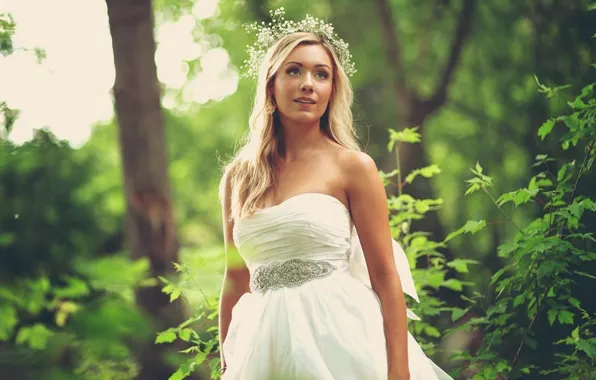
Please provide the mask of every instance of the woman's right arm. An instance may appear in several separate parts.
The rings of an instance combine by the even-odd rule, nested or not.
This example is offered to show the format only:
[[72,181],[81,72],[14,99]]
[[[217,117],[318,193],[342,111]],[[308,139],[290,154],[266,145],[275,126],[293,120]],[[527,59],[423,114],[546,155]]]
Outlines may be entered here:
[[219,305],[219,335],[221,366],[222,370],[225,370],[226,366],[223,350],[223,343],[226,338],[232,315],[232,310],[242,295],[250,291],[249,282],[251,277],[244,261],[237,251],[233,238],[234,221],[230,218],[231,212],[231,189],[230,174],[228,169],[222,179],[222,207],[223,229],[225,248],[225,266],[224,275]]

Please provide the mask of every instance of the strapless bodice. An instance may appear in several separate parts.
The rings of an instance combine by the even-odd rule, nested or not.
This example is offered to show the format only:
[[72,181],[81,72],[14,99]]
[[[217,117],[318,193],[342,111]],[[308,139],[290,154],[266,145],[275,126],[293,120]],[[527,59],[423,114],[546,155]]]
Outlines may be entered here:
[[348,258],[351,247],[352,223],[349,211],[341,201],[329,195],[321,193],[304,193],[292,197],[278,205],[259,210],[252,216],[238,220],[235,224],[234,231],[234,240],[237,248],[252,273],[256,267],[275,261],[283,261],[292,259],[315,260],[325,260],[336,264],[347,269],[348,265]]

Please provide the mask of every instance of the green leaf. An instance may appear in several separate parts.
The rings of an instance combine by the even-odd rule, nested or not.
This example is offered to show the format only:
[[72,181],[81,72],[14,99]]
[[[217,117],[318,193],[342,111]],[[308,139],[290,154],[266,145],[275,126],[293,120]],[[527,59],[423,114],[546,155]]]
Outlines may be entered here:
[[433,337],[439,338],[441,335],[438,329],[432,326],[426,326],[424,329],[425,332],[428,336]]
[[537,188],[536,188],[532,190],[526,189],[525,188],[517,191],[513,192],[514,196],[513,199],[516,207],[522,204],[526,203],[530,200],[538,193],[539,189]]
[[16,292],[12,289],[3,287],[0,287],[0,300],[8,301],[8,302],[13,304],[17,306],[23,306],[25,300]]
[[170,294],[170,302],[171,302],[179,298],[181,294],[181,289],[179,288],[175,288]]
[[464,315],[469,311],[469,308],[465,309],[457,308],[453,308],[452,312],[451,317],[452,322],[454,322],[461,318]]
[[58,287],[53,289],[54,295],[61,298],[68,298],[73,299],[83,297],[90,293],[87,283],[80,279],[73,277],[69,276],[65,278],[67,285],[64,287]]
[[514,192],[503,193],[497,200],[496,203],[498,207],[500,207],[505,204],[509,202],[514,201],[516,193]]
[[466,192],[465,191],[465,195],[468,195],[473,193],[477,191],[481,188],[479,184],[471,184],[468,188]]
[[445,242],[446,242],[457,236],[462,234],[463,233],[470,233],[474,234],[482,229],[486,226],[486,221],[484,220],[481,220],[477,221],[467,221],[467,223],[462,227],[456,231],[449,234],[445,240]]
[[468,267],[468,264],[479,264],[479,261],[476,260],[462,259],[457,258],[447,263],[447,266],[453,268],[459,273],[469,273]]
[[468,221],[465,226],[465,229],[466,233],[470,233],[474,234],[483,229],[486,225],[486,221],[484,220],[479,220],[477,221]]
[[574,340],[579,340],[579,326],[577,327],[572,331],[571,336]]
[[556,319],[556,315],[557,317],[558,310],[554,309],[550,309],[547,314],[548,314],[549,325],[550,323],[551,327]]
[[389,130],[390,134],[390,141],[394,142],[417,143],[421,141],[421,134],[415,131],[419,130],[419,126],[414,128],[405,128],[401,131]]
[[513,305],[515,307],[516,307],[523,303],[526,297],[526,294],[524,293],[517,295],[514,300]]
[[568,209],[571,214],[572,215],[578,218],[581,217],[582,211],[579,204],[575,202],[568,206]]
[[583,199],[579,204],[581,207],[587,210],[594,211],[596,211],[596,202],[595,202],[590,199]]
[[199,352],[200,348],[199,346],[192,346],[184,350],[178,351],[181,353],[187,354]]
[[580,110],[585,108],[586,106],[581,97],[578,97],[574,100],[573,104],[572,102],[568,102],[569,106],[573,109],[576,110]]
[[168,329],[168,330],[158,333],[155,342],[156,344],[165,343],[171,343],[176,340],[176,336],[177,337],[175,332],[176,330],[172,328]]
[[47,345],[47,341],[54,333],[43,325],[38,323],[32,326],[27,326],[20,329],[17,335],[16,340],[16,344],[27,344],[31,349],[38,350],[43,350]]
[[27,282],[31,290],[42,293],[44,294],[50,290],[51,285],[49,279],[45,276],[43,276],[36,280],[28,280]]
[[437,288],[442,285],[442,284],[444,280],[444,273],[438,272],[432,272],[428,274],[427,281],[427,285],[433,288]]
[[18,320],[16,308],[10,305],[2,305],[0,308],[0,321],[3,321],[0,324],[0,341],[5,341],[11,337],[14,328],[17,324]]
[[[537,306],[535,302],[531,302],[528,304],[527,311],[528,318],[534,318],[534,317],[536,314],[537,310]],[[533,300],[535,300],[534,298]]]
[[463,287],[462,282],[456,279],[451,278],[444,282],[442,285],[443,286],[456,291],[462,291]]
[[550,119],[545,122],[541,126],[538,131],[538,134],[542,141],[543,139],[551,133],[552,130],[555,125],[555,120],[551,119]]
[[580,340],[577,345],[577,349],[584,351],[591,359],[595,359],[596,357],[596,341],[595,337],[587,340]]
[[476,173],[480,175],[481,173],[482,175],[483,169],[479,163],[478,160],[475,166],[475,169]]
[[209,367],[211,371],[212,376],[211,374],[212,379],[215,378],[219,372],[220,364],[220,358],[216,358],[218,357],[211,359],[209,362]]
[[413,170],[406,178],[406,182],[408,183],[412,183],[415,178],[419,175],[421,175],[426,178],[430,178],[437,174],[441,173],[441,171],[437,164],[433,164],[429,166],[428,166],[418,169]]
[[492,276],[490,283],[491,287],[495,282],[499,280],[499,278],[508,270],[505,267],[500,269]]
[[194,370],[197,363],[193,360],[191,360],[186,363],[182,364],[169,378],[168,380],[182,380],[189,376]]
[[181,340],[188,342],[192,336],[193,330],[189,328],[184,328],[179,331],[178,336],[179,336]]
[[558,315],[558,319],[561,324],[571,324],[572,326],[574,319],[574,314],[570,312],[567,310],[561,310]]
[[55,319],[56,325],[63,328],[69,315],[76,313],[80,309],[80,305],[72,301],[64,301],[59,303],[59,307],[55,314]]
[[379,174],[383,181],[384,186],[388,186],[391,183],[390,178],[397,176],[398,173],[399,175],[399,169],[395,169],[388,173],[385,173],[381,170],[379,170]]
[[498,256],[500,257],[507,258],[511,253],[515,251],[517,247],[515,244],[511,243],[504,243],[498,247]]
[[428,203],[420,202],[416,202],[415,205],[416,212],[420,214],[424,214],[430,210],[430,206]]
[[497,378],[497,373],[496,368],[488,366],[490,367],[486,367],[482,368],[481,373],[483,375],[483,379],[493,379]]
[[5,232],[1,232],[0,235],[0,247],[7,247],[15,242],[15,238],[14,233]]
[[500,361],[502,362],[497,363],[496,368],[499,373],[501,373],[510,367],[506,362]]

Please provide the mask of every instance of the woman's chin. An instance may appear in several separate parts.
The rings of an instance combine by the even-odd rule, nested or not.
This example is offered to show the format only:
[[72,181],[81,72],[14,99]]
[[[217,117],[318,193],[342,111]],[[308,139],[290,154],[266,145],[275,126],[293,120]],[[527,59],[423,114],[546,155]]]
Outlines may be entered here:
[[317,122],[320,120],[320,116],[317,115],[311,112],[300,112],[298,113],[293,115],[289,119],[291,122],[301,124],[308,124]]

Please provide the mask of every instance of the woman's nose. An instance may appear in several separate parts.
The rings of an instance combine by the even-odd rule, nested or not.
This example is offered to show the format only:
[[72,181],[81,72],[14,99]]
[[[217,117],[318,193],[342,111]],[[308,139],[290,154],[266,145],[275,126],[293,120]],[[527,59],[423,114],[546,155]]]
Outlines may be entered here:
[[301,91],[305,92],[309,92],[313,90],[312,78],[311,77],[310,73],[308,73],[302,77],[304,78],[304,79],[300,87]]

